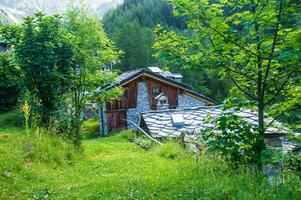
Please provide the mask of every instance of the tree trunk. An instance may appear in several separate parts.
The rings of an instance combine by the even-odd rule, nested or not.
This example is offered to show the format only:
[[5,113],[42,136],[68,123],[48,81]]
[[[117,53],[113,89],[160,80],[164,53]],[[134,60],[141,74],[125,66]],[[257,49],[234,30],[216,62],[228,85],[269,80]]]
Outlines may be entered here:
[[264,106],[263,102],[259,102],[258,107],[258,133],[259,133],[258,137],[256,141],[255,148],[255,160],[259,169],[262,169],[262,153],[265,148],[264,136],[265,132],[264,119]]
[[80,117],[81,111],[80,107],[79,96],[78,92],[75,92],[74,97],[74,105],[75,111],[74,111],[73,128],[73,138],[72,138],[74,146],[77,148],[80,148],[81,144],[81,134],[80,136],[81,121]]

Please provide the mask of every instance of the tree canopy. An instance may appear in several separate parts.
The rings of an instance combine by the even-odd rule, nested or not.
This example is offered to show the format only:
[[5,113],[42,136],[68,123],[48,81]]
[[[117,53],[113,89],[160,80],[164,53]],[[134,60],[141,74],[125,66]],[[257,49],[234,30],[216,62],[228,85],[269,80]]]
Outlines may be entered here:
[[257,144],[258,151],[260,154],[263,144],[263,135],[267,126],[273,125],[264,122],[264,112],[272,114],[274,109],[282,109],[279,114],[283,114],[287,107],[295,107],[299,98],[300,73],[301,71],[300,63],[301,59],[301,40],[300,11],[301,7],[298,1],[290,0],[276,0],[256,1],[250,0],[237,2],[232,0],[208,1],[198,0],[194,1],[180,0],[171,1],[175,7],[175,14],[181,14],[185,16],[187,20],[187,26],[195,32],[195,38],[188,38],[178,35],[174,32],[168,32],[159,27],[157,30],[158,37],[155,46],[159,51],[158,56],[169,56],[171,59],[182,62],[184,67],[199,67],[206,66],[209,68],[218,69],[223,76],[231,79],[233,83],[252,105],[256,105],[258,112],[259,122],[258,126],[259,130],[259,136]]
[[[23,23],[19,25],[1,27],[1,35],[10,43],[11,49],[9,53],[1,54],[0,71],[0,79],[7,79],[4,85],[6,90],[18,92],[18,87],[16,79],[23,77],[28,94],[21,100],[26,100],[30,103],[31,111],[30,117],[35,119],[35,125],[55,129],[58,134],[66,133],[69,137],[76,147],[80,147],[80,129],[83,118],[82,115],[85,104],[90,99],[96,101],[102,98],[106,100],[118,98],[122,91],[118,87],[102,95],[93,93],[97,88],[115,81],[118,74],[101,70],[103,65],[118,62],[119,53],[115,48],[113,43],[106,35],[100,21],[90,16],[84,7],[70,9],[64,16],[57,15],[47,16],[41,13],[25,18]],[[20,71],[20,76],[11,74]],[[17,104],[13,101],[11,104]],[[16,97],[12,100],[16,101]]]

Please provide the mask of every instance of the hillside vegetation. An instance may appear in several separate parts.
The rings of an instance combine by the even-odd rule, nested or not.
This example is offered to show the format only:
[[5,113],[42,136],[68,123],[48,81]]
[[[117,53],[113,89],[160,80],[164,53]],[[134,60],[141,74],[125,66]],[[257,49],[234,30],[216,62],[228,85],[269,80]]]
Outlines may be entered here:
[[[251,167],[239,166],[235,169],[229,167],[227,163],[215,156],[203,155],[197,163],[194,154],[185,150],[177,143],[169,142],[162,146],[154,146],[147,151],[136,144],[128,140],[132,134],[127,131],[105,137],[83,140],[83,149],[80,153],[75,151],[72,145],[50,134],[40,134],[36,131],[27,135],[23,129],[16,126],[20,123],[15,114],[0,115],[0,199],[241,199],[300,199],[301,191],[301,181],[299,177],[289,173],[285,173],[285,184],[269,182],[262,174]],[[84,130],[87,132],[91,127]]]

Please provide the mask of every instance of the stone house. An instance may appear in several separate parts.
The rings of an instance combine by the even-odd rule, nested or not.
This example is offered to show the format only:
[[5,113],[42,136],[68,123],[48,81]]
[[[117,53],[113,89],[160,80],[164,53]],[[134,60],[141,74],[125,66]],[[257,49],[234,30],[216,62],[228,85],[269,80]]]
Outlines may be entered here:
[[157,110],[182,109],[186,108],[204,106],[213,105],[214,101],[211,99],[197,92],[190,86],[181,82],[182,76],[179,74],[175,74],[168,71],[164,71],[157,67],[150,67],[147,69],[144,68],[122,73],[119,78],[119,82],[114,84],[108,85],[100,90],[107,90],[118,85],[124,88],[124,94],[120,99],[113,102],[106,102],[102,103],[100,111],[101,123],[100,128],[102,134],[106,134],[109,132],[120,129],[129,128],[133,128],[133,124],[128,122],[131,121],[139,125],[141,113],[146,111]]

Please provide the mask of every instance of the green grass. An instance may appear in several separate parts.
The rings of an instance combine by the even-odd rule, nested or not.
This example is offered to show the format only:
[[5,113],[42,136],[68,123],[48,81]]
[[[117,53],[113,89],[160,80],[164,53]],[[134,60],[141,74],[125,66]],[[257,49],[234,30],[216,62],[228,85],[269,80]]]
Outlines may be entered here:
[[[276,199],[300,199],[301,193],[301,178],[287,172],[285,184],[277,184],[271,183],[260,173],[252,168],[240,167],[236,169],[232,169],[222,160],[210,155],[202,156],[197,164],[194,157],[191,153],[184,150],[177,144],[170,142],[163,146],[154,146],[147,151],[124,137],[128,133],[117,134],[107,137],[88,139],[83,140],[83,152],[75,152],[70,144],[64,142],[59,138],[46,134],[41,135],[34,133],[27,137],[21,128],[7,127],[0,130],[0,199]],[[32,144],[35,150],[31,158],[23,151],[27,144]]]
[[99,128],[99,120],[91,119],[84,121],[81,128],[81,131],[83,138],[87,139],[92,138],[94,138],[96,134],[97,133],[98,133],[100,129]]

